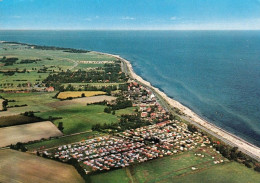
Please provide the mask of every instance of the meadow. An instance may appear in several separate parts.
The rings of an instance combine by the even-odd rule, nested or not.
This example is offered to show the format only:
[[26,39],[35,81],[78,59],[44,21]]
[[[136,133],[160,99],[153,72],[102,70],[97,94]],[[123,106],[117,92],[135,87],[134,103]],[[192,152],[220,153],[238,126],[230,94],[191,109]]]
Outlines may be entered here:
[[[106,182],[110,183],[119,181],[119,182],[124,183],[132,182],[133,183],[153,183],[158,182],[163,183],[176,182],[181,183],[185,182],[198,183],[204,182],[219,183],[221,182],[226,183],[234,182],[239,183],[249,182],[250,183],[258,182],[260,178],[260,174],[256,172],[252,169],[249,169],[242,164],[235,162],[231,162],[225,159],[222,164],[214,164],[214,161],[218,159],[223,159],[222,156],[212,149],[207,147],[202,149],[198,148],[191,151],[158,159],[135,165],[121,169],[111,171],[99,174],[93,175],[90,178],[92,182]],[[199,153],[205,156],[203,157],[199,156],[195,156],[195,153]],[[194,170],[191,168],[195,168]]]
[[107,106],[101,105],[93,105],[83,106],[78,104],[74,104],[74,105],[60,107],[55,110],[45,112],[37,113],[35,115],[42,118],[46,119],[50,116],[55,117],[60,117],[63,119],[58,119],[54,121],[54,124],[58,124],[59,122],[63,122],[64,130],[63,129],[64,134],[69,134],[91,130],[92,125],[94,124],[101,123],[99,124],[118,122],[119,120],[119,116],[122,114],[126,114],[133,113],[135,108],[129,108],[118,110],[115,115],[109,114],[104,112],[104,108]]
[[26,111],[45,111],[52,110],[52,107],[48,105],[49,103],[59,101],[58,99],[52,98],[55,96],[56,92],[35,92],[33,93],[0,93],[0,96],[4,97],[6,99],[11,100],[15,100],[15,102],[10,102],[9,101],[8,106],[21,105],[26,104],[28,105],[24,107],[20,107],[8,108],[8,110],[7,111],[1,112],[1,116],[16,115],[22,113],[23,113]]

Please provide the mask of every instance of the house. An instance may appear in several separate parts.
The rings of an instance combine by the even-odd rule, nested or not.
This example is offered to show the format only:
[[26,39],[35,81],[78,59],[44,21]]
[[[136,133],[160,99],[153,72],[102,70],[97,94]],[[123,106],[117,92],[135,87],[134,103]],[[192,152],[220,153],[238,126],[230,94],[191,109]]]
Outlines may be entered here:
[[147,117],[148,113],[146,112],[142,112],[141,115],[142,118]]
[[47,92],[51,92],[55,91],[54,87],[51,86],[45,89]]
[[147,106],[143,104],[140,105],[140,110],[142,111],[146,110]]

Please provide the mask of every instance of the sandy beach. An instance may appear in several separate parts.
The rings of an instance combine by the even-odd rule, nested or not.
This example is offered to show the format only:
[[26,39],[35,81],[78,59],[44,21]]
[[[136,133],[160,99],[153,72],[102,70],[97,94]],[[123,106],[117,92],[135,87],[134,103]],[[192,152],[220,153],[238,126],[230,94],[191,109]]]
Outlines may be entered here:
[[231,133],[226,131],[207,121],[203,119],[189,108],[183,105],[179,102],[169,97],[163,92],[161,91],[157,88],[151,85],[151,83],[145,80],[134,72],[133,68],[130,62],[123,58],[122,59],[119,55],[115,55],[104,53],[107,55],[109,55],[114,57],[124,62],[126,65],[128,69],[129,74],[132,79],[136,80],[146,86],[151,88],[152,89],[157,93],[171,106],[177,108],[183,112],[189,119],[201,126],[209,132],[222,140],[226,143],[232,146],[240,148],[239,149],[239,150],[250,156],[258,161],[260,161],[260,148],[250,143]]

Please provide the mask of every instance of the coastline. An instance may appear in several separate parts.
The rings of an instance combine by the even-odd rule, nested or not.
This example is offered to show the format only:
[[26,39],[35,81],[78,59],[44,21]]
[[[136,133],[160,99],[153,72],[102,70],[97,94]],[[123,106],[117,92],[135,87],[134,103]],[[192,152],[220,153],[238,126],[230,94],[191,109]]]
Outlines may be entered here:
[[215,136],[223,141],[228,144],[234,147],[238,147],[239,150],[257,160],[258,161],[260,161],[260,148],[235,135],[203,119],[189,108],[183,105],[179,102],[169,97],[163,92],[159,89],[155,87],[149,82],[145,80],[140,76],[135,73],[131,64],[129,61],[123,58],[118,55],[116,55],[105,53],[98,52],[94,51],[94,52],[107,55],[112,56],[116,58],[125,63],[129,73],[128,73],[131,78],[150,88],[159,95],[172,107],[178,108],[182,112],[187,116],[188,120],[192,122],[197,124],[197,126],[201,127],[208,132],[214,136]]

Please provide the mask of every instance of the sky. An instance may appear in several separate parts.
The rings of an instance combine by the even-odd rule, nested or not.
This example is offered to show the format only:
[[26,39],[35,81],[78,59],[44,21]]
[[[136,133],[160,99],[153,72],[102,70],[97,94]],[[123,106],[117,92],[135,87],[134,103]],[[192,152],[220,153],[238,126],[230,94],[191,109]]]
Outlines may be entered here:
[[65,29],[72,30],[115,30],[119,29],[126,30],[260,30],[260,0],[0,0],[0,29],[47,29],[61,30]]

